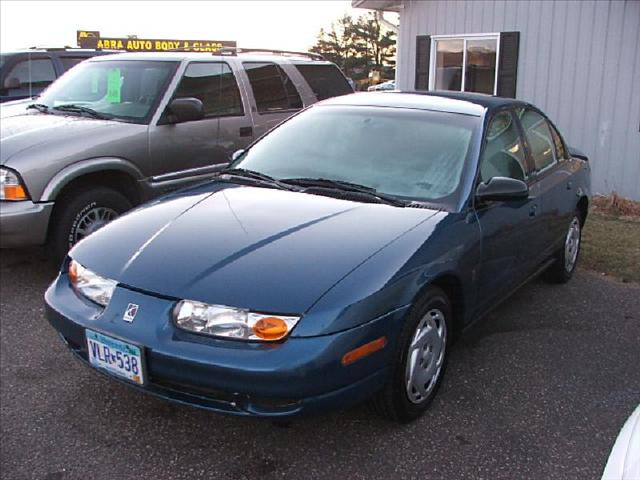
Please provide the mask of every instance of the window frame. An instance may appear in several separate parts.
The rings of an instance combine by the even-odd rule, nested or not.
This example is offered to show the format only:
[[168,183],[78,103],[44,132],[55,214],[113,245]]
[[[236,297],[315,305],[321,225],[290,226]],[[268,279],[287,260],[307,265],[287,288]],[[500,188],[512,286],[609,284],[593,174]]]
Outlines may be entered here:
[[220,118],[245,117],[245,110],[243,102],[242,93],[238,79],[232,67],[228,62],[219,60],[205,61],[194,60],[187,63],[179,78],[172,96],[169,102],[177,98],[183,98],[176,96],[181,83],[190,66],[194,64],[221,65],[222,69],[226,65],[235,81],[240,101],[239,103],[240,111],[239,113],[225,114],[205,114],[202,120]]
[[[255,112],[259,115],[264,115],[285,113],[298,112],[305,108],[303,97],[290,76],[283,67],[282,65],[276,62],[267,60],[242,60],[241,66],[246,76],[248,91],[250,91],[254,102]],[[290,100],[282,75],[283,72],[291,83],[299,99],[302,106],[298,108],[290,107],[286,109],[270,110],[261,110],[258,103],[248,70],[245,66],[248,64],[267,64],[275,66],[276,69],[279,75],[282,87],[286,95],[288,105],[290,105]]]
[[[462,69],[461,88],[458,92],[465,92],[467,52],[467,40],[496,40],[496,64],[494,79],[494,86],[492,95],[497,95],[498,87],[500,52],[500,32],[493,32],[491,33],[463,34],[443,35],[432,35],[430,45],[429,74],[429,81],[428,90],[431,91],[435,90],[436,74],[437,48],[437,42],[440,40],[463,40],[463,58]],[[475,92],[466,92],[469,93],[477,93]]]

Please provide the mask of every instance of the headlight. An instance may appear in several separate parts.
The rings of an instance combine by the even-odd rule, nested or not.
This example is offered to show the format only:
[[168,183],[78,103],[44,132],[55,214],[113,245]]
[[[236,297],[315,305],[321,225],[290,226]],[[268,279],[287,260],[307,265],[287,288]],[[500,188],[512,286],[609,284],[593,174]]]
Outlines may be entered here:
[[29,198],[20,178],[16,173],[9,169],[0,167],[0,200],[7,201],[17,201],[26,200]]
[[92,301],[102,306],[107,306],[112,296],[117,283],[116,281],[104,278],[92,272],[84,267],[74,260],[71,260],[68,270],[69,279],[71,284],[77,292]]
[[287,336],[301,317],[258,314],[246,310],[230,307],[206,304],[187,300],[178,302],[174,310],[174,317],[177,326],[185,330],[219,337],[248,340],[277,341]]

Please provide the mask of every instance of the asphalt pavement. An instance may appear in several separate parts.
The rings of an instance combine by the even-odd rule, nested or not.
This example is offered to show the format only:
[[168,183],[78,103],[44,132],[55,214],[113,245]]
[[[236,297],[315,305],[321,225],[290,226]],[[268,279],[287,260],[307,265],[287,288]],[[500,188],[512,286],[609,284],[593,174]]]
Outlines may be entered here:
[[0,476],[4,479],[191,479],[370,478],[587,479],[600,477],[617,433],[640,400],[640,285],[624,284],[581,269],[568,285],[554,286],[536,279],[465,335],[453,347],[446,378],[432,407],[420,420],[408,425],[397,425],[378,418],[363,406],[280,425],[264,420],[228,417],[184,406],[177,406],[132,390],[95,373],[72,358],[44,317],[43,292],[55,274],[36,252],[0,252]]

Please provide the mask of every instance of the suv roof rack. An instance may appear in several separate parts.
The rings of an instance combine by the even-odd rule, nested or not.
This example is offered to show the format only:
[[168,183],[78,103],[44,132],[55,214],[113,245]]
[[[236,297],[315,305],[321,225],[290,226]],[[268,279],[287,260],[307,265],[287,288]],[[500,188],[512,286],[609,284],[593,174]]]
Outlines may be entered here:
[[254,53],[260,53],[284,56],[300,56],[309,58],[313,60],[325,60],[324,56],[320,54],[311,52],[306,52],[282,50],[255,48],[233,47],[225,47],[213,53],[216,55],[232,55]]
[[106,49],[98,48],[87,48],[67,46],[57,47],[37,46],[27,47],[27,50],[33,50],[56,51],[102,51],[123,52],[123,50]]

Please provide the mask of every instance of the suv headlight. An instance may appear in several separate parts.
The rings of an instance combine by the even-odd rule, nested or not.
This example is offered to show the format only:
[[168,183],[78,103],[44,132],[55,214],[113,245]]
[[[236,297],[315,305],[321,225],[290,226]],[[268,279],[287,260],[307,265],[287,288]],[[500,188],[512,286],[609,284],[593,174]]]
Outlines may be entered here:
[[188,331],[219,337],[246,340],[275,341],[285,338],[297,323],[301,317],[260,314],[237,308],[208,304],[186,300],[181,300],[174,309],[174,318],[177,326]]
[[18,201],[27,200],[29,197],[25,188],[18,174],[9,169],[0,166],[0,200],[5,201]]
[[69,263],[68,273],[71,284],[76,291],[88,299],[104,307],[108,305],[117,284],[116,281],[104,278],[90,271],[74,260]]

